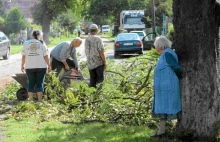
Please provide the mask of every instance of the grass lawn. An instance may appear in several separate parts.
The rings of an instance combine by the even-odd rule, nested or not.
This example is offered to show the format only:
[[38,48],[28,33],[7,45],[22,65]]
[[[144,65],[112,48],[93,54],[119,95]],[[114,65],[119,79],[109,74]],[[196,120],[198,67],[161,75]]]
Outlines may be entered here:
[[22,51],[23,45],[11,45],[10,55],[11,53],[11,55],[19,53]]
[[[47,45],[48,49],[49,48],[53,47],[63,41],[67,41],[74,40],[72,39],[76,36],[72,35],[68,37],[56,38],[54,38],[50,37],[50,44]],[[23,45],[18,45],[20,44],[16,45],[11,45],[11,49],[10,53],[11,55],[19,53],[22,51]]]
[[104,34],[103,33],[99,33],[99,36],[102,38],[106,38],[110,40],[110,41],[114,41],[116,38],[114,35],[113,37],[111,32],[108,33]]
[[64,124],[58,121],[54,120],[47,122],[39,122],[37,118],[31,118],[18,121],[13,119],[9,119],[4,122],[3,128],[7,130],[4,134],[4,142],[149,142],[149,141],[153,142],[157,142],[159,139],[150,138],[150,134],[154,131],[144,126],[129,126],[117,124],[96,123],[78,124]]
[[64,41],[70,41],[74,39],[75,37],[75,35],[71,35],[68,37],[54,38],[50,37],[50,44],[47,45],[49,49],[50,48],[53,47],[60,43]]

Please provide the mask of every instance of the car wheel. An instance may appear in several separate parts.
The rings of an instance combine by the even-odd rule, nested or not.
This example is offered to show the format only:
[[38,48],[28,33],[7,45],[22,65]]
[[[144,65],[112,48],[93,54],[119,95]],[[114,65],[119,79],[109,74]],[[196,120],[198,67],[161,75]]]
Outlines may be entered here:
[[9,58],[10,54],[10,49],[8,47],[6,55],[4,56],[3,57],[4,60],[7,60]]
[[148,44],[144,46],[144,50],[151,50],[151,45]]
[[116,60],[119,56],[119,54],[118,53],[114,53],[114,57]]
[[20,101],[22,101],[27,100],[28,96],[27,90],[24,88],[22,88],[18,90],[16,94],[17,99]]
[[139,55],[142,55],[143,53],[143,51],[139,52]]

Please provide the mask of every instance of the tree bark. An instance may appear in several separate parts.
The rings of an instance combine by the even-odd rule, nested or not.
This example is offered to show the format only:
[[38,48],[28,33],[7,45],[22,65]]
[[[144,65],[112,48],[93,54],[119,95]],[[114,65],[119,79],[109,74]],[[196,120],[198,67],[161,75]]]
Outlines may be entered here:
[[45,43],[49,43],[50,28],[51,17],[49,15],[45,14],[44,13],[42,20],[42,25],[43,39]]
[[183,78],[181,81],[182,109],[180,120],[178,121],[177,130],[181,138],[191,139],[198,138],[202,140],[214,141],[218,131],[217,131],[220,120],[220,105],[219,82],[219,54],[218,50],[219,48],[218,33],[219,31],[218,26],[218,22],[216,14],[216,5],[215,0],[173,0],[173,9],[174,17],[173,22],[175,31],[174,36],[175,36],[174,41],[175,45],[174,46],[179,57],[179,62],[182,67],[183,71]]

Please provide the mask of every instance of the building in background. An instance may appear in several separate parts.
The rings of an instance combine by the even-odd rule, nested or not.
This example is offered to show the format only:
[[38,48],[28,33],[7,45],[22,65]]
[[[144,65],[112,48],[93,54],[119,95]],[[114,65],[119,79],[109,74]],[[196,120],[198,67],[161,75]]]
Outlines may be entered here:
[[32,21],[31,6],[32,8],[35,4],[36,3],[40,1],[38,0],[2,0],[5,8],[6,8],[7,11],[11,10],[10,9],[15,7],[20,9],[21,12],[28,21],[30,22]]

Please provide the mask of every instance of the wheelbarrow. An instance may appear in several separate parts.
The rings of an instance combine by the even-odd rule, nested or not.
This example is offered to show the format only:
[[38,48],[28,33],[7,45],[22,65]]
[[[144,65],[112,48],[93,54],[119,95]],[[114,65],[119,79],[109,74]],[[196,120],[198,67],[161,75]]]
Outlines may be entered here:
[[[18,82],[18,83],[23,87],[18,90],[17,89],[16,95],[17,99],[21,101],[26,100],[28,97],[27,86],[28,88],[27,81],[27,77],[26,73],[20,73],[12,75],[12,78]],[[61,75],[59,77],[60,82],[63,82],[65,86],[64,87],[71,83],[71,80],[80,81],[84,80],[84,79],[81,73],[75,70],[68,70],[70,71],[66,71]]]

